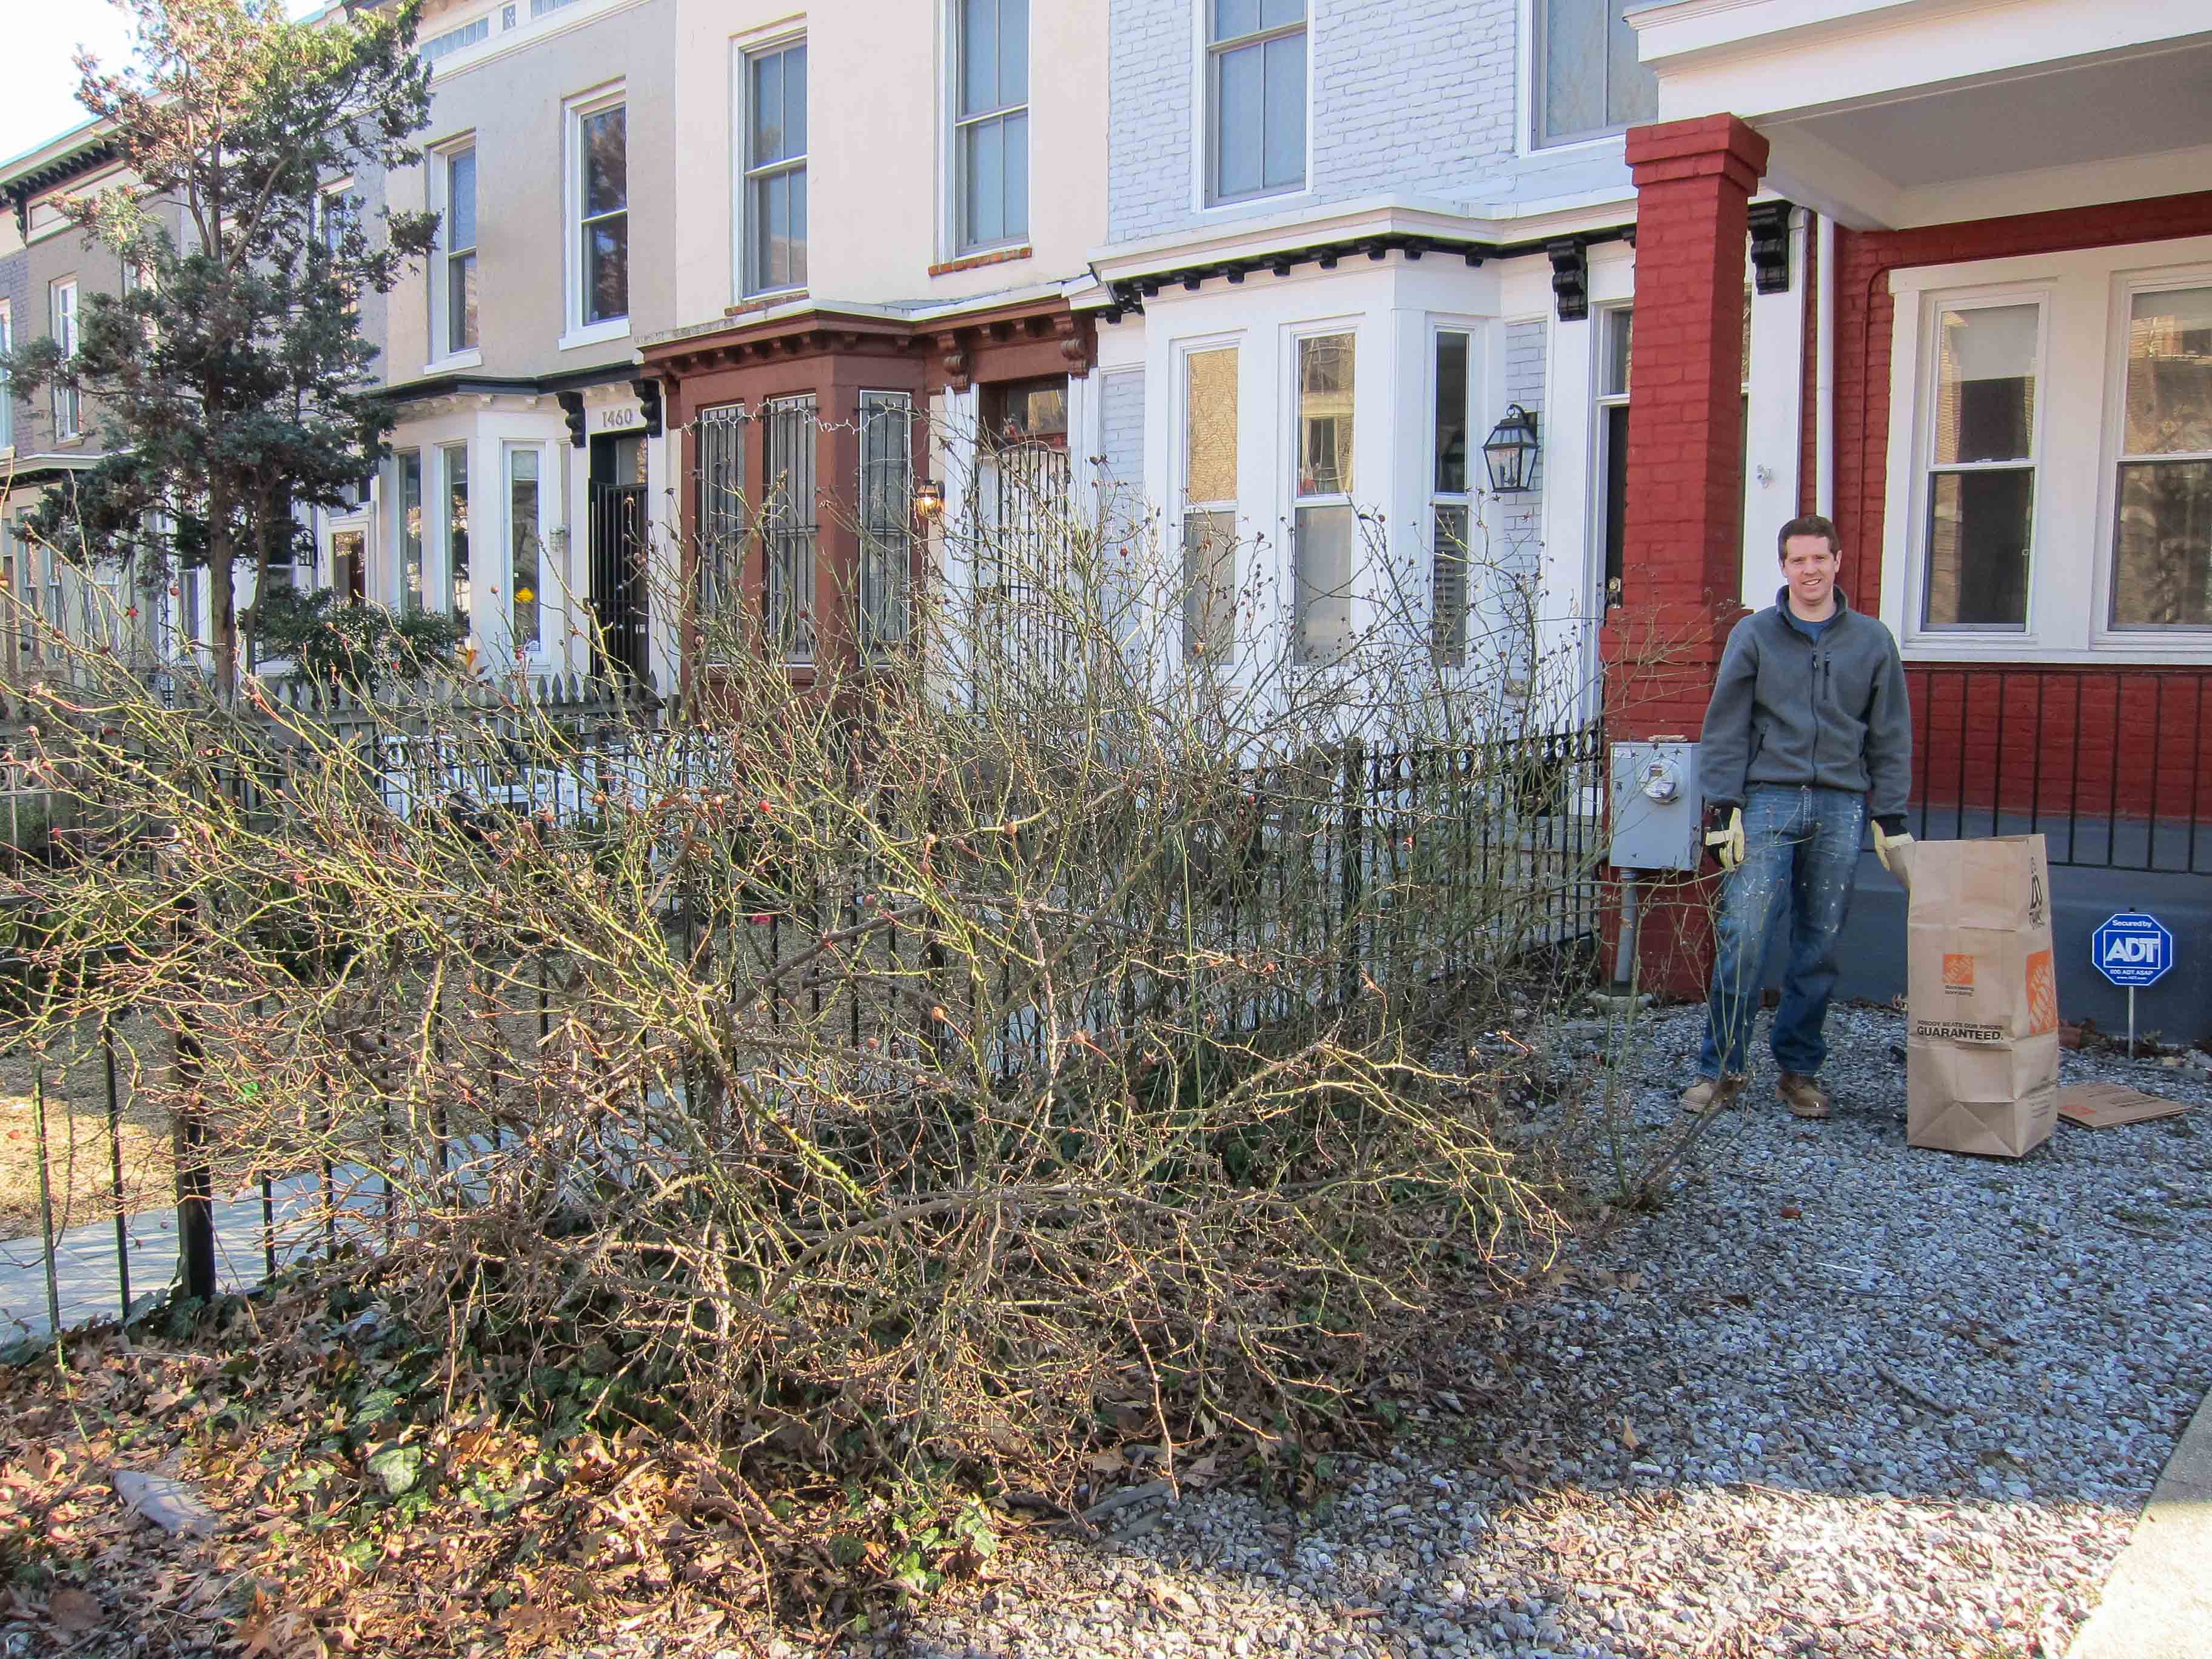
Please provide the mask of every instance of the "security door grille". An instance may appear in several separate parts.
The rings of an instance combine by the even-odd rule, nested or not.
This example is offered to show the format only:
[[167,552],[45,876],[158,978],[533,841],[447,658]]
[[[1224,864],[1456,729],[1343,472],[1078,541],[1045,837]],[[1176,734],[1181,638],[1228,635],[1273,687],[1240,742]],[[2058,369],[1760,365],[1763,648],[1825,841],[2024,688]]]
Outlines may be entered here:
[[817,527],[816,454],[818,434],[817,398],[811,394],[768,400],[762,410],[767,433],[765,497],[762,511],[765,557],[765,611],[769,639],[781,643],[787,662],[811,663],[814,661]]

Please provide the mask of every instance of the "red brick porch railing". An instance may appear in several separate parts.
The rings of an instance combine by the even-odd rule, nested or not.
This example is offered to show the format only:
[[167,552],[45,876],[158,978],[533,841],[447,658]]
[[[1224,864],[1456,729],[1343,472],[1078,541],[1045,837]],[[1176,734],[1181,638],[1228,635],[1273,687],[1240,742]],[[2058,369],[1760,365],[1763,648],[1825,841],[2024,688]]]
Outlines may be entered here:
[[1912,826],[1916,836],[1947,838],[2042,831],[2049,838],[2051,863],[2212,874],[2212,669],[1935,665],[1907,668],[1914,731]]

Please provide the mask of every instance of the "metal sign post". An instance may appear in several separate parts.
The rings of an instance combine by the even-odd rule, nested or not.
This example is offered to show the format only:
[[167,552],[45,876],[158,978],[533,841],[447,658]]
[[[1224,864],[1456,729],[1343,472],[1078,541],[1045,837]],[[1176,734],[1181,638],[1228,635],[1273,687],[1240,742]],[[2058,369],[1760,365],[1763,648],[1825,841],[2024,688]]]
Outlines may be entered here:
[[2173,967],[2174,943],[2171,932],[2153,915],[2131,910],[2113,915],[2092,934],[2092,963],[2112,984],[2125,988],[2128,994],[2129,1055],[2134,1058],[2136,1044],[2135,993],[2138,988],[2153,984]]

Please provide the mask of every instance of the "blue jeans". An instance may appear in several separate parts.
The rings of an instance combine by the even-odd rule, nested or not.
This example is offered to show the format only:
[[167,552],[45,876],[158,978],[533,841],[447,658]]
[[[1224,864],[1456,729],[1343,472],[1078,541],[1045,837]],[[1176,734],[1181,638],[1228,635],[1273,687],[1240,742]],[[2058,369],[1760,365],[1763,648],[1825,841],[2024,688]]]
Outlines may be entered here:
[[1769,1039],[1777,1063],[1786,1072],[1815,1076],[1826,1058],[1823,1024],[1838,974],[1833,952],[1852,897],[1866,816],[1865,799],[1856,793],[1818,787],[1753,784],[1742,811],[1747,848],[1744,864],[1723,879],[1717,927],[1717,957],[1698,1072],[1705,1079],[1747,1073],[1753,1024],[1760,1000],[1762,963],[1767,939],[1786,904],[1790,919],[1790,950],[1784,988]]

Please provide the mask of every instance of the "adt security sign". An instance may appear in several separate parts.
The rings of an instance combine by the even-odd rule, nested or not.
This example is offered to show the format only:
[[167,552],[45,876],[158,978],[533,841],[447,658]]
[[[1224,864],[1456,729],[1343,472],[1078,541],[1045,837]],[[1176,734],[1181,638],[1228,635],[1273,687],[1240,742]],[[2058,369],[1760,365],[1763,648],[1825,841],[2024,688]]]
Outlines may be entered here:
[[2150,986],[2173,966],[2174,944],[2171,931],[2148,913],[2116,913],[2093,933],[2093,963],[2113,985],[2131,988]]

